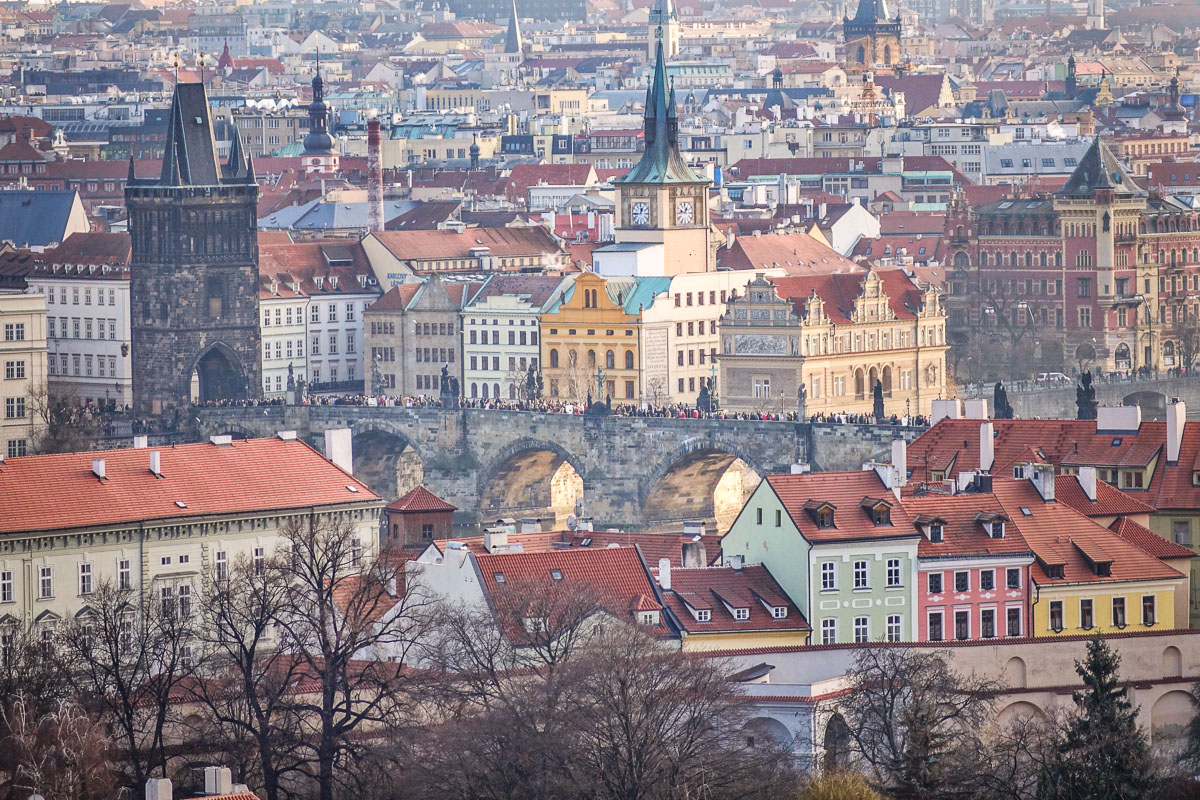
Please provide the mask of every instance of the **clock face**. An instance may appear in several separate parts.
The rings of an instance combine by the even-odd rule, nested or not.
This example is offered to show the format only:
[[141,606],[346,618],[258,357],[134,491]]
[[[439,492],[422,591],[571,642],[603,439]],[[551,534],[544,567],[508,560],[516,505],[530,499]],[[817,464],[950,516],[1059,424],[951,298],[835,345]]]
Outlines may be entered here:
[[645,202],[636,202],[631,207],[631,218],[634,224],[643,226],[649,224],[650,214],[649,204]]
[[688,225],[692,224],[694,215],[693,204],[691,201],[679,201],[676,206],[677,223],[681,225]]

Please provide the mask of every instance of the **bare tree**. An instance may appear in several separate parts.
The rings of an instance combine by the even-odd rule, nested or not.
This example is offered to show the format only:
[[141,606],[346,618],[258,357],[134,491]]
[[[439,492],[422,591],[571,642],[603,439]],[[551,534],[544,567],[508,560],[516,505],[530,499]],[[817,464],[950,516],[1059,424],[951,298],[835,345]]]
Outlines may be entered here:
[[0,710],[10,701],[20,699],[26,707],[26,712],[38,717],[55,711],[60,704],[73,696],[71,676],[55,642],[42,640],[39,629],[21,623],[0,627]]
[[387,725],[398,726],[414,714],[416,680],[404,665],[431,624],[431,604],[419,584],[398,592],[399,577],[393,564],[383,557],[366,560],[367,545],[360,540],[354,523],[346,519],[312,517],[291,522],[282,532],[289,554],[282,569],[287,585],[287,613],[281,627],[313,690],[298,696],[297,707],[302,723],[301,734],[312,750],[301,769],[316,783],[319,800],[332,800],[340,783],[365,777],[353,767],[368,752],[359,735],[368,728]]
[[84,409],[77,396],[70,392],[51,391],[46,383],[34,388],[29,399],[30,410],[38,433],[31,445],[35,453],[54,453],[75,452],[92,449],[95,445],[100,433],[96,417]]
[[1190,375],[1197,358],[1200,354],[1200,318],[1189,311],[1188,306],[1184,305],[1178,309],[1169,336],[1174,342],[1176,357],[1176,366],[1182,369],[1184,373]]
[[117,779],[110,765],[115,746],[101,722],[88,715],[79,704],[61,700],[53,710],[38,714],[37,704],[18,694],[0,712],[0,720],[6,732],[0,739],[0,775],[5,775],[0,785],[7,785],[9,796],[27,796],[36,792],[48,800],[109,800],[117,794]]
[[307,674],[303,660],[292,652],[282,622],[289,612],[291,595],[285,563],[277,556],[256,561],[242,557],[235,561],[228,576],[208,576],[205,581],[198,637],[208,653],[202,678],[190,684],[194,699],[204,707],[216,733],[229,750],[243,750],[259,778],[266,800],[280,800],[282,781],[304,764],[295,696],[301,679]]
[[70,660],[76,691],[86,706],[97,709],[105,723],[111,726],[126,771],[125,782],[138,788],[154,774],[166,776],[169,725],[173,723],[181,686],[191,677],[197,663],[190,594],[161,591],[157,597],[145,597],[104,580],[90,596],[87,611],[63,626],[62,640],[63,654]]
[[848,675],[852,690],[841,702],[839,712],[845,719],[850,755],[867,774],[877,789],[895,800],[948,798],[970,795],[984,770],[984,731],[992,718],[991,697],[1001,689],[1000,684],[953,671],[946,653],[904,648],[874,646],[861,648]]

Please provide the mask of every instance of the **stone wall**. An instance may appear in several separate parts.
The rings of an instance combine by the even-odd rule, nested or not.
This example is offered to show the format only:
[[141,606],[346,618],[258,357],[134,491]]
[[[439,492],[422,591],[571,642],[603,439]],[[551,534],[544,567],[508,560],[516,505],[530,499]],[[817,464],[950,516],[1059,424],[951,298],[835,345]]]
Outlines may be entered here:
[[434,492],[460,508],[455,521],[471,524],[501,508],[506,516],[518,516],[526,505],[530,513],[563,512],[566,483],[582,482],[585,512],[603,526],[637,526],[664,519],[656,497],[670,496],[681,518],[727,518],[730,486],[756,484],[756,476],[788,471],[794,462],[812,463],[814,469],[858,469],[865,460],[890,456],[891,440],[900,435],[911,441],[920,430],[893,426],[817,424],[747,420],[681,419],[650,417],[599,417],[472,409],[447,412],[432,408],[333,406],[276,406],[253,408],[204,409],[199,411],[202,435],[268,436],[289,429],[321,449],[324,429],[350,428],[354,433],[355,472],[390,502],[420,480]]

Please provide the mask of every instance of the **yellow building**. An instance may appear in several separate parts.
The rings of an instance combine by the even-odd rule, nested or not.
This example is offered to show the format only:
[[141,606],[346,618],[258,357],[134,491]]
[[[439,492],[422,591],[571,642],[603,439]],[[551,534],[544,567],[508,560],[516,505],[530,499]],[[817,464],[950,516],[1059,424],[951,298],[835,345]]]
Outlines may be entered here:
[[[719,380],[721,406],[727,410],[778,413],[797,411],[802,395],[806,413],[871,413],[874,409],[874,386],[881,383],[885,414],[901,416],[931,413],[932,400],[947,397],[945,318],[941,294],[931,288],[919,288],[901,269],[867,270],[847,262],[845,271],[770,278],[760,274],[729,305],[720,321]],[[846,260],[824,247],[831,270]]]
[[[594,273],[582,273],[562,300],[543,314],[540,321],[543,373],[546,397],[569,402],[582,402],[590,395],[599,401],[611,396],[613,403],[636,402],[641,398],[641,374],[639,369],[640,325],[639,302],[645,298],[652,303],[657,282],[667,285],[666,279],[605,278]],[[603,397],[597,397],[599,387],[603,387]]]
[[3,369],[0,382],[3,410],[0,420],[0,457],[17,457],[32,453],[45,428],[46,377],[47,364],[46,311],[45,295],[40,294],[0,293],[0,365]]

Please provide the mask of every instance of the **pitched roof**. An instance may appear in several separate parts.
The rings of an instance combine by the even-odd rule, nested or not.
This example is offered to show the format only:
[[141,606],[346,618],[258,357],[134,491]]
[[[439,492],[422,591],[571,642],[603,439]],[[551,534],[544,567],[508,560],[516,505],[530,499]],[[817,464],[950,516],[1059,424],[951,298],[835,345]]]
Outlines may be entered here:
[[[623,547],[627,548],[638,547],[651,572],[657,572],[659,561],[666,558],[673,567],[681,567],[683,547],[692,537],[682,537],[674,533],[639,531],[577,531],[543,531],[523,533],[509,533],[507,537],[509,552],[544,552],[566,549],[602,549]],[[487,554],[483,536],[450,539],[433,542],[444,553],[450,540],[459,542],[467,549],[478,554]],[[701,539],[706,565],[710,565],[720,557],[720,536],[706,534]]]
[[725,269],[756,269],[783,268],[790,274],[812,273],[821,274],[839,272],[864,273],[866,268],[841,255],[831,248],[806,233],[789,233],[785,234],[765,234],[758,236],[738,236],[730,248],[722,248],[719,254],[720,266]]
[[0,242],[8,241],[19,247],[49,246],[60,242],[78,198],[76,190],[58,190],[33,189],[29,190],[0,190]]
[[[831,472],[800,474],[770,474],[764,479],[780,500],[793,523],[805,538],[814,542],[823,542],[901,538],[919,535],[903,507],[897,503],[890,510],[890,524],[876,525],[860,503],[867,497],[892,498],[892,494],[873,470],[850,472]],[[825,503],[834,506],[834,528],[818,528],[814,515],[817,508]]]
[[[670,580],[671,588],[662,592],[665,605],[674,615],[680,626],[689,634],[753,632],[764,631],[806,631],[812,629],[799,608],[790,599],[764,566],[746,566],[737,570],[730,567],[713,567],[671,570]],[[710,621],[697,621],[689,607],[693,609],[711,611]],[[748,619],[739,620],[725,607],[749,609]],[[787,608],[786,617],[775,617],[767,606]]]
[[1117,536],[1155,557],[1162,559],[1187,558],[1196,558],[1196,553],[1189,548],[1171,541],[1126,517],[1120,517],[1112,522],[1109,527]]
[[1084,491],[1077,475],[1061,474],[1055,476],[1055,497],[1088,517],[1107,516],[1120,516],[1132,514],[1146,514],[1153,513],[1155,509],[1150,505],[1135,497],[1101,480],[1096,480],[1096,500],[1091,500]]
[[491,256],[523,256],[558,253],[559,248],[547,230],[539,225],[529,227],[471,228],[460,233],[452,230],[413,230],[377,232],[373,234],[391,254],[399,260],[462,259],[469,258],[471,249],[487,247]]
[[406,310],[412,299],[423,284],[415,282],[395,285],[364,310],[367,312],[402,312]]
[[1120,162],[1098,135],[1064,186],[1057,193],[1066,196],[1091,196],[1093,192],[1099,189],[1111,189],[1139,196],[1146,196],[1146,191],[1136,184]]
[[[814,293],[823,301],[825,312],[835,324],[849,324],[855,301],[861,294],[866,272],[855,274],[842,273],[799,275],[768,278],[776,287],[776,293],[782,299],[791,299],[798,314],[803,314],[805,301]],[[884,293],[888,296],[889,306],[898,319],[913,319],[921,297],[917,288],[900,269],[878,271]]]
[[[237,440],[223,447],[207,443],[158,448],[161,460],[159,477],[150,471],[150,449],[126,449],[8,458],[0,468],[0,496],[4,497],[5,512],[0,517],[0,534],[47,531],[203,516],[377,501],[381,499],[371,489],[327,460],[313,448],[299,440],[272,438]],[[102,480],[93,475],[93,459],[104,459],[106,478]],[[70,502],[46,503],[53,498],[70,498]]]
[[420,485],[386,506],[386,510],[393,512],[412,513],[437,512],[451,512],[458,510],[456,506],[450,504]]
[[926,494],[902,497],[902,505],[915,520],[918,515],[943,521],[943,541],[934,543],[924,535],[918,545],[918,554],[921,558],[1002,555],[1012,555],[1033,552],[1015,525],[1006,524],[1004,538],[992,538],[977,518],[981,514],[1005,514],[1005,509],[996,497],[989,493],[954,495]]

